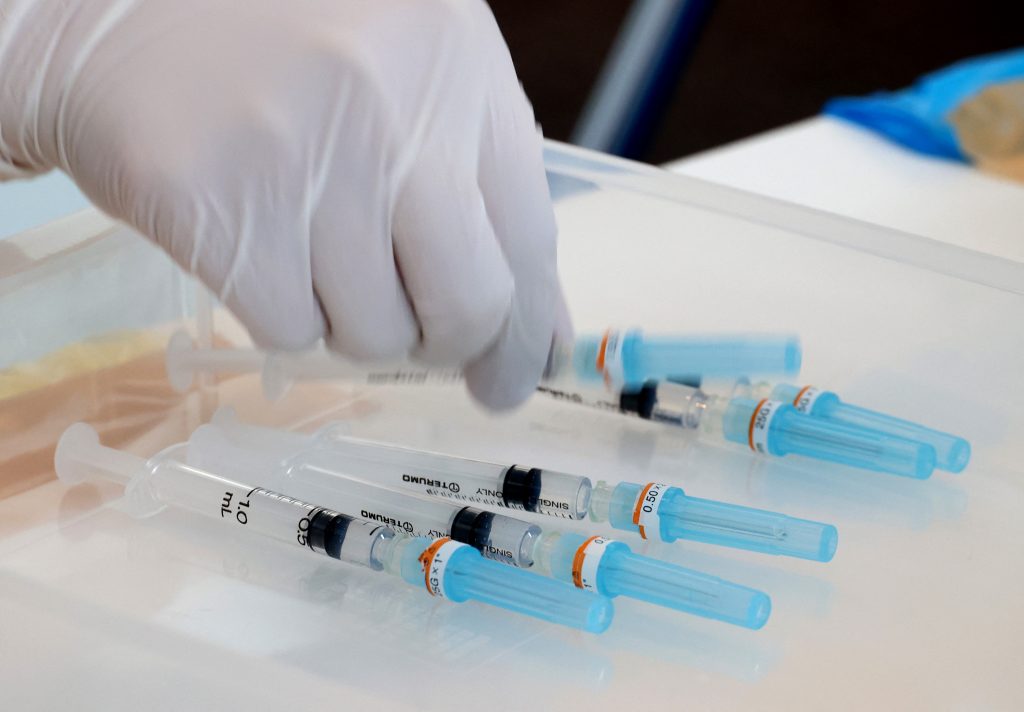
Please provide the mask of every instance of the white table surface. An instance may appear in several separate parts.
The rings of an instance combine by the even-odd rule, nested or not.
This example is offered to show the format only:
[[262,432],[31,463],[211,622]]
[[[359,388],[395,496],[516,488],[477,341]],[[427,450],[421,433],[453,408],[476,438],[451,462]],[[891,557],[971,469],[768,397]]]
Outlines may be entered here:
[[1024,185],[980,172],[967,165],[912,153],[863,129],[829,117],[816,117],[676,161],[667,167],[681,173],[984,252],[1024,263]]

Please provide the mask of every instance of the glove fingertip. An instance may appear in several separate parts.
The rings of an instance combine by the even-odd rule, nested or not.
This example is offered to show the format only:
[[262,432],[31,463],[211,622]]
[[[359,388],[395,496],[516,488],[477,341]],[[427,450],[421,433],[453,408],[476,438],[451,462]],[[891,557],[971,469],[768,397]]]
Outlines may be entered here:
[[523,404],[535,390],[538,379],[531,379],[525,376],[509,380],[507,376],[492,375],[482,361],[465,369],[467,388],[474,399],[489,410],[499,412],[512,410]]
[[465,366],[464,371],[468,390],[477,401],[490,410],[497,411],[511,410],[526,401],[535,390],[539,383],[546,365],[551,345],[553,319],[534,317],[534,322],[528,326],[524,321],[522,310],[514,308],[498,338],[481,356]]

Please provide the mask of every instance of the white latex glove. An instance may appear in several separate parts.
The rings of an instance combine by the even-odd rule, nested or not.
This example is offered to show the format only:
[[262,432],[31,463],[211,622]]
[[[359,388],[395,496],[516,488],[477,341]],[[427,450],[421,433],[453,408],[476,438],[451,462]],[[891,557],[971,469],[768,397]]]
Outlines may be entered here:
[[61,168],[99,207],[150,237],[215,291],[263,347],[300,350],[323,337],[329,347],[351,358],[380,360],[410,355],[430,363],[464,366],[470,391],[492,408],[511,407],[528,397],[540,377],[561,303],[555,252],[556,229],[543,169],[541,139],[496,23],[483,0],[0,0],[0,175],[11,177]]

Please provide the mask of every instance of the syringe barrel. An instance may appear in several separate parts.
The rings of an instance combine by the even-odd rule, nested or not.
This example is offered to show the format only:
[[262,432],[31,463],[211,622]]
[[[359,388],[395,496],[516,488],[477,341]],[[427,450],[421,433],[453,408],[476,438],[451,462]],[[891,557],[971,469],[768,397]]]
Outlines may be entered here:
[[713,397],[705,393],[699,388],[680,383],[663,381],[661,382],[649,382],[638,392],[637,396],[643,396],[643,402],[650,403],[650,419],[655,421],[688,429],[695,429],[705,424],[704,416]]
[[897,437],[930,445],[936,452],[936,468],[955,473],[961,472],[970,461],[971,445],[963,438],[906,420],[843,402],[837,394],[812,387],[778,384],[772,393],[773,398],[791,403],[799,411],[827,421]]
[[352,457],[328,447],[312,447],[281,461],[281,451],[272,454],[269,461],[261,464],[261,454],[252,442],[241,445],[234,437],[240,430],[230,436],[216,426],[210,425],[197,429],[189,443],[189,461],[226,472],[257,472],[271,487],[324,504],[342,512],[381,523],[414,536],[442,537],[449,536],[480,549],[486,556],[515,566],[528,567],[532,565],[533,545],[541,530],[537,525],[433,497],[395,490],[382,485],[380,465],[364,458]]
[[592,485],[588,478],[550,470],[484,462],[419,451],[339,437],[331,441],[331,448],[347,457],[360,458],[378,470],[378,481],[389,485],[459,502],[506,508],[572,519],[581,519],[586,516]]
[[128,464],[134,459],[138,471],[130,480],[130,488],[144,489],[146,496],[161,505],[186,509],[259,534],[336,558],[377,569],[382,567],[378,549],[380,543],[394,535],[386,527],[358,519],[263,488],[239,482],[160,455],[147,461],[99,444],[92,429],[81,423],[66,431],[56,465],[58,470],[65,468],[68,462],[92,463],[95,474],[106,468],[118,468],[116,479],[123,479]]
[[424,498],[414,498],[353,478],[363,473],[338,469],[344,461],[329,452],[317,449],[301,450],[283,459],[281,450],[269,450],[267,456],[256,444],[236,439],[234,432],[230,437],[216,425],[206,425],[197,429],[190,438],[188,461],[199,466],[241,477],[244,473],[264,485],[303,498],[320,502],[337,510],[382,523],[415,536],[442,536],[447,534],[454,513],[458,508],[446,503]]
[[549,536],[544,564],[554,577],[611,597],[624,596],[685,612],[750,628],[761,628],[770,613],[770,598],[762,592],[689,569],[635,554],[624,543],[600,537],[587,537],[576,533],[562,532]]
[[244,527],[250,531],[341,560],[379,570],[383,566],[377,555],[380,544],[395,534],[380,523],[366,521],[263,488],[237,482],[173,461],[161,461],[155,465],[149,480],[152,491],[158,500],[165,504],[186,509]]
[[697,429],[702,423],[702,418],[710,398],[698,388],[686,384],[663,381],[650,380],[639,386],[626,386],[612,393],[607,389],[579,383],[541,384],[537,391],[561,402],[566,402],[608,412],[618,413],[687,429]]
[[507,465],[409,448],[350,437],[342,424],[329,424],[310,436],[245,425],[224,413],[215,422],[235,444],[257,451],[273,452],[278,459],[303,449],[328,449],[339,453],[339,466],[344,463],[345,472],[352,476],[370,479],[377,484],[414,491],[463,503],[507,508],[573,519],[586,517],[592,483],[586,477],[545,469]]
[[403,529],[411,535],[437,537],[449,534],[453,518],[459,510],[458,506],[431,498],[414,496],[378,485],[372,473],[359,469],[360,460],[351,460],[330,451],[311,450],[298,453],[289,460],[279,486],[295,492],[316,492],[321,501],[330,501],[332,506],[346,507],[364,518],[383,522],[395,528]]
[[935,450],[929,445],[824,420],[799,413],[792,405],[778,401],[735,398],[729,402],[722,419],[723,434],[726,440],[749,447],[756,452],[778,456],[792,453],[860,468],[920,479],[928,478],[935,468]]
[[645,335],[638,330],[622,331],[610,330],[601,335],[586,335],[577,337],[572,358],[573,369],[577,377],[583,380],[603,380],[610,385],[640,386],[649,379],[663,380],[675,376],[731,377],[753,374],[791,374],[799,371],[801,356],[799,338],[793,335],[717,335],[695,336]]
[[[289,459],[299,452],[315,448],[318,439],[313,435],[267,427],[247,425],[239,422],[230,408],[221,408],[214,415],[210,423],[197,427],[190,436],[188,444],[189,461],[198,465],[200,460],[209,460],[225,467],[230,467],[240,470],[244,468],[265,479],[279,473]],[[225,448],[233,458],[230,464],[219,452]]]
[[[784,514],[689,496],[679,487],[659,487],[655,482],[645,485],[625,482],[617,485],[612,493],[609,509],[609,523],[616,529],[639,532],[641,523],[650,522],[651,526],[645,527],[645,537],[670,542],[683,539],[777,555],[789,556],[824,562],[832,559],[838,542],[837,529],[829,524],[790,517]],[[643,511],[647,502],[651,503],[650,512]]]
[[630,410],[623,408],[618,394],[611,393],[605,388],[594,383],[584,383],[570,379],[564,379],[557,382],[541,382],[536,391],[559,402],[573,404],[607,412],[635,414]]
[[[456,602],[475,600],[554,623],[594,633],[600,633],[607,629],[613,619],[613,606],[607,598],[551,579],[485,559],[473,548],[448,542],[418,538],[407,545],[401,555],[401,571],[403,579],[415,586],[426,586],[428,591]],[[435,565],[438,554],[448,556],[442,568]],[[440,548],[446,544],[448,551]]]

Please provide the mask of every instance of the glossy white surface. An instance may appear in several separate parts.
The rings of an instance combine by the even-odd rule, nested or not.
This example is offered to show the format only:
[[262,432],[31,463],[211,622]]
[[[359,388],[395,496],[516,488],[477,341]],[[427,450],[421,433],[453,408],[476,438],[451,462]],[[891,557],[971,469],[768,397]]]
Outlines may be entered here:
[[868,131],[830,117],[819,116],[674,162],[669,167],[673,171],[874,223],[1011,259],[1024,263],[1024,184],[987,174],[966,164],[915,154]]
[[[833,388],[849,400],[963,434],[974,444],[975,458],[962,476],[939,473],[923,483],[796,459],[760,460],[744,450],[714,446],[657,426],[538,399],[510,417],[487,418],[459,392],[435,388],[350,391],[338,386],[335,413],[309,410],[310,422],[328,416],[350,420],[354,434],[507,462],[545,466],[608,480],[668,481],[694,494],[836,523],[840,532],[838,554],[827,566],[689,544],[648,544],[622,533],[637,550],[764,589],[773,596],[774,612],[764,630],[755,633],[618,599],[616,621],[604,636],[588,636],[479,606],[436,601],[398,581],[223,529],[217,522],[173,511],[139,522],[103,502],[111,488],[44,486],[0,503],[0,522],[37,512],[44,521],[0,540],[0,708],[258,709],[328,705],[401,709],[632,709],[639,704],[674,709],[1018,709],[1024,704],[1024,615],[1020,610],[1024,587],[1024,467],[1024,366],[1024,297],[879,257],[657,200],[611,192],[576,195],[559,204],[562,268],[571,309],[581,330],[639,323],[650,330],[798,330],[804,339],[804,379]],[[272,417],[252,376],[223,383],[217,398],[253,421]],[[326,385],[297,387],[277,409],[321,401]]]

